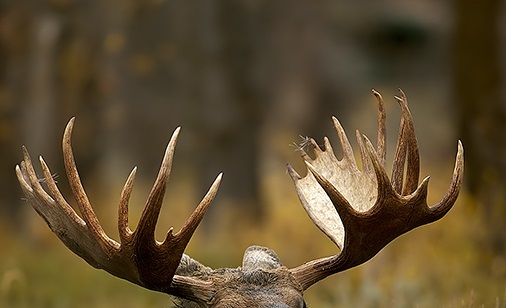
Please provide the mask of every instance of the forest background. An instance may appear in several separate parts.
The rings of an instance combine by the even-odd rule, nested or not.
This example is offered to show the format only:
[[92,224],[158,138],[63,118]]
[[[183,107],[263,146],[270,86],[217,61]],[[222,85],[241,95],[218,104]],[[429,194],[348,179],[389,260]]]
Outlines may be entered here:
[[351,138],[357,128],[375,140],[376,109],[371,89],[379,90],[385,97],[389,130],[389,162],[392,158],[400,111],[393,98],[401,87],[408,95],[420,145],[423,177],[431,175],[429,203],[434,204],[444,195],[452,173],[458,138],[464,143],[466,165],[464,189],[453,210],[442,221],[402,236],[365,265],[327,279],[305,292],[308,303],[315,307],[419,307],[506,306],[506,136],[506,8],[501,0],[481,1],[297,1],[51,0],[0,0],[0,248],[0,306],[11,307],[168,307],[169,297],[147,291],[93,269],[65,248],[23,199],[13,169],[21,159],[21,147],[24,143],[34,156],[42,154],[58,177],[63,194],[70,195],[64,174],[60,142],[65,123],[75,115],[74,146],[77,164],[91,201],[108,233],[115,237],[117,200],[122,185],[133,165],[140,166],[131,204],[131,222],[137,221],[171,132],[178,126],[183,126],[166,200],[157,231],[160,239],[170,225],[179,228],[218,173],[224,171],[224,181],[213,205],[186,252],[210,267],[239,266],[243,249],[254,243],[275,249],[289,268],[312,259],[337,252],[329,240],[310,222],[299,203],[285,166],[288,161],[304,174],[302,160],[290,144],[301,142],[299,136],[310,136],[320,141],[327,135],[336,141],[330,118],[337,115]]

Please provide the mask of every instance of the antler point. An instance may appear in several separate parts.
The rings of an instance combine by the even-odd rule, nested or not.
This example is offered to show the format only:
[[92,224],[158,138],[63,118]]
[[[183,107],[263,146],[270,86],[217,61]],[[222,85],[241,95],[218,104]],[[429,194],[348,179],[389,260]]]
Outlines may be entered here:
[[71,126],[71,128],[74,124],[76,119],[75,115],[74,117],[71,117],[68,122],[67,125],[67,126]]
[[301,177],[297,172],[291,165],[291,164],[288,163],[286,164],[288,173],[294,181],[302,179],[301,178]]
[[462,151],[464,151],[463,144],[461,140],[458,140],[458,151],[464,152]]

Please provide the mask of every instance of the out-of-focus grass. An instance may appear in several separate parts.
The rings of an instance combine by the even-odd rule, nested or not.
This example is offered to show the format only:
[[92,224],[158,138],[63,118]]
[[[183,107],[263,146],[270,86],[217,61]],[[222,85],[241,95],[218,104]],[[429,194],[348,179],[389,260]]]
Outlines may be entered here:
[[[463,192],[454,208],[442,221],[413,231],[396,240],[365,265],[328,278],[306,291],[305,297],[310,307],[466,307],[477,306],[492,307],[505,305],[506,263],[504,258],[493,258],[486,250],[486,229],[475,201]],[[0,307],[171,307],[169,296],[149,291],[113,277],[103,271],[94,269],[66,249],[50,232],[41,219],[30,209],[27,215],[27,225],[20,229],[33,231],[20,233],[15,230],[0,230]],[[197,231],[186,252],[210,267],[235,267],[240,265],[242,253],[247,246],[257,244],[273,248],[288,267],[293,267],[309,260],[336,253],[334,246],[310,221],[299,204],[290,181],[285,173],[273,172],[264,178],[264,197],[267,207],[267,220],[260,225],[244,219],[244,213],[227,204],[227,200],[218,198],[213,206],[215,211]],[[191,178],[170,183],[165,207],[162,212],[157,232],[160,239],[171,224],[179,228],[199,199],[192,192]],[[109,196],[102,197],[100,204],[112,204],[107,208],[96,208],[101,220],[112,237],[116,237],[115,214],[118,188]],[[137,222],[142,205],[149,189],[138,182],[132,198],[131,222]],[[445,181],[433,180],[430,193],[432,203],[442,196],[446,187]],[[435,180],[439,176],[432,174]]]
[[163,295],[141,289],[127,282],[121,281],[110,276],[106,273],[92,268],[61,245],[53,243],[40,244],[23,242],[19,237],[10,235],[1,237],[3,252],[0,257],[0,307],[142,307],[146,306],[159,307],[167,307],[168,297]]

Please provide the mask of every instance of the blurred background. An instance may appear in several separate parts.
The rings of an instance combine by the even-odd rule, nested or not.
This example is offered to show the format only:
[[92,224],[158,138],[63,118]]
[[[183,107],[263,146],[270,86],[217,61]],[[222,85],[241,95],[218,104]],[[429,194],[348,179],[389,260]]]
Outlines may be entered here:
[[115,239],[117,202],[123,182],[134,165],[139,167],[131,205],[131,228],[135,227],[173,129],[183,126],[165,204],[157,229],[160,240],[171,225],[179,229],[219,172],[225,172],[220,192],[186,252],[210,267],[239,267],[244,249],[253,243],[274,248],[288,268],[338,251],[330,241],[313,225],[301,207],[285,166],[288,161],[303,175],[306,171],[293,145],[308,135],[320,142],[328,134],[340,156],[330,118],[337,115],[351,138],[357,128],[375,140],[377,123],[373,88],[381,92],[386,102],[389,139],[388,161],[392,160],[399,120],[399,108],[393,97],[401,87],[408,95],[420,145],[422,178],[431,174],[429,204],[435,204],[444,194],[451,179],[458,139],[464,142],[466,165],[465,186],[453,210],[441,221],[403,235],[363,266],[336,275],[310,288],[305,296],[310,307],[433,307],[506,307],[506,104],[505,97],[506,24],[505,7],[501,0],[479,1],[300,1],[46,0],[0,0],[0,212],[0,305],[4,307],[171,307],[168,296],[147,291],[92,268],[65,248],[24,200],[13,171],[21,159],[21,145],[26,145],[34,158],[42,154],[57,177],[61,189],[73,205],[63,167],[60,142],[64,126],[73,115],[76,119],[73,140],[75,155],[83,183],[105,229]]

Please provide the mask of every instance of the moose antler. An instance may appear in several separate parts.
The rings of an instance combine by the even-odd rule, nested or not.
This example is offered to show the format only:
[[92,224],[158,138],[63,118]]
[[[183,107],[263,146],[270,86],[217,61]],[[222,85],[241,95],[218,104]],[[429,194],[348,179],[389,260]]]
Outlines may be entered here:
[[[81,183],[74,159],[71,146],[71,136],[74,123],[73,117],[67,125],[63,138],[63,152],[65,168],[72,192],[82,217],[78,215],[61,194],[43,157],[39,158],[44,175],[43,181],[35,173],[27,148],[23,147],[24,160],[16,168],[17,177],[26,196],[38,213],[46,222],[52,230],[67,247],[94,267],[103,269],[113,275],[149,289],[172,294],[194,300],[205,301],[211,297],[209,285],[206,281],[175,275],[185,248],[216,194],[222,177],[220,173],[205,196],[179,232],[174,234],[172,228],[168,232],[165,240],[160,243],[155,240],[154,233],[171,169],[174,151],[180,128],[175,130],[166,149],[161,166],[136,230],[132,232],[128,226],[128,204],[136,172],[136,166],[130,173],[121,193],[118,215],[119,243],[106,234],[99,222]],[[47,193],[42,186],[42,181],[47,185]]]
[[136,168],[132,170],[121,192],[118,215],[119,243],[107,236],[97,218],[81,183],[71,148],[71,136],[74,119],[69,120],[63,139],[63,154],[67,177],[81,216],[77,214],[61,194],[44,159],[39,158],[44,175],[41,181],[37,176],[27,149],[23,147],[24,160],[16,168],[17,176],[26,197],[52,230],[68,248],[93,266],[146,288],[179,297],[181,307],[305,307],[303,292],[312,285],[328,276],[361,264],[370,259],[392,240],[414,228],[438,220],[448,212],[456,201],[462,181],[464,164],[462,145],[459,141],[453,178],[445,196],[434,206],[427,206],[428,176],[419,184],[419,156],[412,118],[403,91],[396,99],[401,106],[402,114],[391,179],[385,172],[386,149],[386,116],[381,95],[373,90],[379,105],[378,141],[375,149],[367,137],[356,133],[363,167],[358,167],[350,144],[338,119],[332,118],[344,153],[342,160],[337,160],[327,137],[323,151],[312,138],[309,142],[314,152],[314,159],[300,147],[309,172],[302,178],[288,164],[288,169],[302,204],[313,221],[340,249],[340,254],[315,260],[292,269],[284,267],[275,252],[266,247],[254,246],[248,248],[244,255],[242,267],[218,269],[214,270],[199,263],[183,253],[191,237],[216,194],[222,175],[218,176],[205,196],[179,232],[175,233],[170,229],[162,243],[155,241],[154,232],[170,172],[176,143],[180,130],[176,129],[168,145],[159,171],[136,230],[132,232],[128,226],[128,202],[133,186]]
[[[451,209],[457,198],[461,185],[464,167],[463,148],[459,140],[454,171],[450,186],[443,198],[436,205],[428,207],[426,199],[429,177],[425,178],[419,186],[419,152],[412,119],[405,94],[400,90],[400,97],[395,97],[402,110],[402,116],[393,166],[392,176],[390,180],[385,170],[386,144],[386,136],[385,111],[381,95],[373,90],[378,103],[378,112],[379,116],[377,149],[375,149],[367,137],[362,135],[357,131],[357,139],[362,160],[362,171],[358,168],[351,146],[339,121],[334,116],[333,120],[344,154],[341,160],[336,159],[328,139],[324,138],[325,150],[321,149],[312,138],[310,143],[315,155],[314,160],[301,148],[301,153],[308,170],[307,175],[302,177],[288,164],[288,170],[294,182],[300,201],[314,223],[337,245],[341,252],[337,255],[312,261],[295,268],[291,272],[304,290],[326,277],[366,262],[395,238],[419,226],[433,222],[441,218]],[[404,167],[407,173],[404,178]]]

